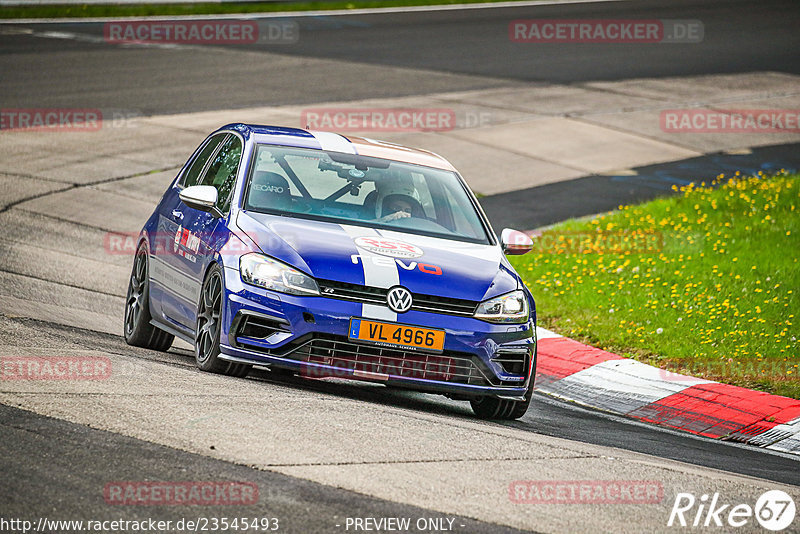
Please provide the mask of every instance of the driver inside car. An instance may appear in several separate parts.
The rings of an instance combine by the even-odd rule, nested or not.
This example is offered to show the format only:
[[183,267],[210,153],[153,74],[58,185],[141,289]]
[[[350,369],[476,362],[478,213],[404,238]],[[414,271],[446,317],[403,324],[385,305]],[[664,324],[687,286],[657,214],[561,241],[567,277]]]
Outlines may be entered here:
[[381,222],[388,222],[409,217],[424,218],[424,212],[419,200],[419,194],[410,178],[394,177],[376,183],[377,196],[375,205],[376,211],[375,215],[377,220]]

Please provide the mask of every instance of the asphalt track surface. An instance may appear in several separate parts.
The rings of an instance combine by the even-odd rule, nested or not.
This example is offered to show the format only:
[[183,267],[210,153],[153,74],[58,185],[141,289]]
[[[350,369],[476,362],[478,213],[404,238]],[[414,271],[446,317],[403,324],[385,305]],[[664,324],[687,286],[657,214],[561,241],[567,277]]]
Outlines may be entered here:
[[[103,41],[103,22],[43,24],[8,24],[0,26],[0,72],[11,73],[0,78],[0,93],[4,108],[65,107],[114,110],[146,116],[189,112],[420,95],[438,92],[553,84],[578,87],[587,82],[640,78],[771,71],[800,74],[800,4],[793,0],[681,0],[666,2],[643,0],[503,8],[379,14],[354,14],[280,18],[298,23],[300,39],[296,43],[173,47],[125,45],[110,46]],[[481,199],[495,227],[535,228],[569,218],[611,210],[621,204],[645,200],[670,192],[671,186],[714,177],[721,169],[751,172],[800,168],[800,152],[795,144],[761,148],[750,156],[715,155],[637,169],[639,176],[597,176]],[[702,44],[641,45],[637,44],[518,44],[507,39],[508,23],[514,19],[643,19],[700,20],[705,27]],[[240,54],[213,54],[213,48],[224,48]],[[78,35],[77,39],[59,37],[63,33]]]
[[[800,6],[794,0],[677,0],[666,2],[644,0],[477,10],[298,17],[300,40],[294,44],[229,45],[244,52],[238,57],[214,55],[198,47],[176,50],[104,45],[102,23],[20,25],[34,30],[77,33],[99,37],[100,43],[55,38],[45,39],[16,34],[0,36],[0,71],[14,74],[0,79],[4,107],[24,107],[34,101],[43,107],[126,108],[147,115],[409,95],[535,83],[578,84],[589,81],[759,71],[800,73],[800,33]],[[641,45],[637,44],[540,44],[533,47],[508,41],[508,23],[514,19],[557,18],[605,19],[696,19],[702,21],[706,33],[702,44]]]
[[672,193],[672,186],[683,186],[693,182],[705,181],[709,183],[721,173],[731,174],[737,171],[749,175],[754,175],[761,171],[768,173],[781,169],[793,171],[800,169],[800,143],[791,143],[754,148],[749,154],[735,154],[715,153],[689,159],[650,165],[634,168],[635,175],[594,175],[481,198],[481,203],[495,228],[505,227],[534,229],[553,224],[569,218],[581,217],[613,210],[622,205],[629,205]]
[[[191,505],[163,505],[149,508],[145,514],[134,506],[103,506],[103,489],[109,481],[144,480],[176,480],[233,481],[256,484],[259,489],[257,504],[237,506],[236,517],[278,519],[279,531],[296,532],[341,532],[346,517],[404,517],[441,519],[445,514],[374,498],[269,471],[258,470],[75,424],[0,405],[0,424],[3,441],[0,463],[7,484],[3,489],[3,516],[22,518],[34,521],[41,517],[53,519],[141,520],[145,517],[176,523],[180,520],[230,516],[230,506],[223,505],[198,507]],[[460,531],[491,534],[522,532],[513,528],[450,515]],[[42,459],[38,462],[28,461],[33,452]],[[25,480],[25,484],[8,483]]]
[[[8,32],[9,28],[102,35],[101,24],[11,25],[0,32],[0,72],[0,93],[3,107],[78,107],[130,109],[146,115],[419,94],[547,82],[577,84],[591,80],[771,70],[800,73],[800,7],[793,1],[742,2],[682,1],[665,4],[643,1],[430,13],[298,18],[303,38],[296,46],[243,47],[239,56],[220,58],[197,47],[181,50],[112,46],[86,40],[48,38]],[[0,482],[4,516],[36,516],[71,511],[99,519],[110,513],[96,489],[108,480],[142,479],[253,480],[271,491],[263,493],[264,503],[296,521],[289,531],[338,531],[332,518],[361,515],[387,516],[400,514],[435,517],[441,514],[266,471],[260,471],[8,407],[0,407],[0,464],[5,475]],[[621,449],[799,486],[800,472],[796,459],[740,446],[664,431],[536,396],[527,416],[506,426],[540,434]],[[512,19],[557,17],[562,18],[632,18],[701,19],[707,36],[701,48],[672,45],[650,50],[624,45],[548,45],[527,56],[508,53],[514,45],[495,35]],[[535,190],[481,199],[497,226],[507,223],[529,228],[666,193],[663,181],[632,180],[621,177],[594,177],[540,187]],[[192,368],[191,356],[178,350],[166,355],[128,348],[119,337],[23,319],[6,319],[55,339],[65,346],[108,351],[130,359],[146,357],[166,373],[173,366]],[[295,387],[360,402],[408,407],[442,417],[469,417],[467,407],[440,398],[382,389],[289,381]],[[776,162],[797,151],[797,144],[759,149],[743,163],[756,169],[766,156]],[[554,201],[508,220],[500,218],[542,195]],[[501,532],[500,527],[463,518],[466,532]],[[146,511],[162,520],[196,512],[172,508]],[[663,168],[640,169],[640,176],[657,176],[680,166],[665,163]],[[695,165],[714,174],[720,159],[702,158]],[[250,380],[277,383],[266,371],[257,371]],[[140,517],[143,511],[129,506],[123,514]],[[730,165],[742,165],[731,156]],[[322,516],[332,524],[319,524]]]
[[[767,453],[747,446],[698,437],[679,432],[666,431],[650,425],[634,423],[623,418],[556,401],[545,395],[537,394],[527,414],[521,420],[505,424],[527,431],[605,446],[614,447],[752,476],[789,484],[800,485],[800,472],[797,460],[789,455]],[[409,406],[423,411],[472,418],[469,406],[462,402],[450,401],[442,397],[374,387],[358,388],[359,384],[345,381],[335,382],[316,381],[312,383],[300,378],[274,378],[268,371],[255,369],[248,378],[269,383],[290,384],[294,386],[378,404]],[[43,337],[56,337],[60,346],[76,346],[90,350],[102,350],[135,358],[144,355],[162,365],[192,367],[194,363],[192,354],[176,348],[167,354],[130,348],[119,337],[32,320],[18,319],[20,323],[41,333]],[[16,440],[1,440],[0,447],[5,457],[22,460],[31,450],[15,446]]]

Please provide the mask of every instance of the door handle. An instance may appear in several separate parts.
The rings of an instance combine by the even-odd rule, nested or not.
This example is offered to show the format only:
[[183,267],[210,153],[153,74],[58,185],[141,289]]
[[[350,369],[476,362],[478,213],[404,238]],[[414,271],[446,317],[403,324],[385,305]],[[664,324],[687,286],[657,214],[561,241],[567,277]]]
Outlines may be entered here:
[[184,216],[182,212],[178,210],[173,210],[172,213],[173,218],[177,219],[178,220],[182,220]]

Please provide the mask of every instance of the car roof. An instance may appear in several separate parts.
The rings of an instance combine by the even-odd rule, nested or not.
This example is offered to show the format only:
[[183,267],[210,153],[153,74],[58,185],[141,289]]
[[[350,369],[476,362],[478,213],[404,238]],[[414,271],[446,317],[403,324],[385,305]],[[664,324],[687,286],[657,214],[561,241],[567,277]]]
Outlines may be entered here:
[[335,152],[354,153],[360,155],[385,159],[453,171],[457,171],[446,159],[433,152],[363,137],[326,132],[287,127],[237,123],[227,125],[219,130],[236,130],[247,136],[252,136],[256,143],[260,143],[326,150]]

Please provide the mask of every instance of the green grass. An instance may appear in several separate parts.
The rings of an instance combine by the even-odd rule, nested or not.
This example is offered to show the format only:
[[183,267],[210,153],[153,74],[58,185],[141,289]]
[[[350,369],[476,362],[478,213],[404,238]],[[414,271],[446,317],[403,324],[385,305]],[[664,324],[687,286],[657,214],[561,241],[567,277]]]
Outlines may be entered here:
[[800,304],[800,176],[783,173],[773,176],[717,178],[716,184],[682,187],[680,195],[631,206],[589,220],[565,222],[545,232],[532,253],[511,260],[536,298],[541,326],[619,354],[674,371],[799,399],[800,332],[795,323]]
[[339,1],[291,2],[255,2],[156,4],[100,5],[92,4],[54,5],[0,6],[0,19],[35,18],[63,18],[158,16],[166,16],[263,13],[272,12],[333,10],[392,7],[462,4],[504,1],[506,0],[365,0]]

